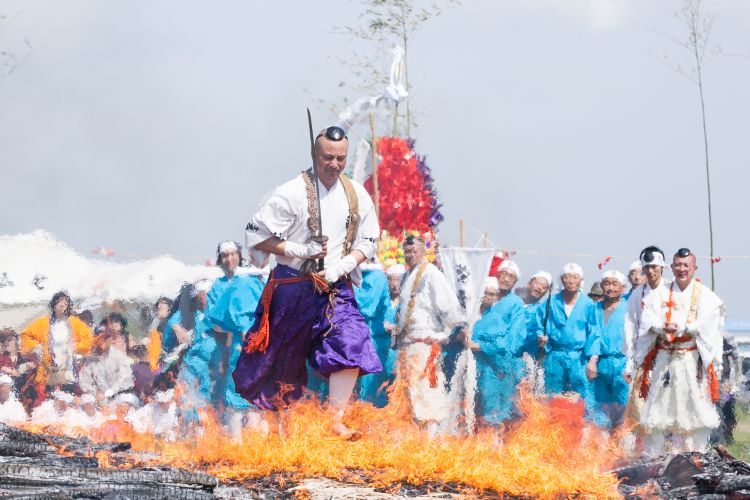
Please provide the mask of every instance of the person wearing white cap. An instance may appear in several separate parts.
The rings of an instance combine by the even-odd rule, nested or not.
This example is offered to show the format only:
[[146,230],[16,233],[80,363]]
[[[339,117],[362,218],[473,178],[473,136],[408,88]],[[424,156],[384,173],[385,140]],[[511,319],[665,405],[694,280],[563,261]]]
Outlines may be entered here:
[[77,413],[72,406],[75,402],[75,397],[70,393],[58,390],[52,393],[51,398],[45,401],[33,410],[31,416],[31,423],[43,427],[53,427],[64,432],[70,431],[75,425]]
[[176,440],[178,427],[177,406],[174,400],[174,389],[156,392],[152,401],[148,404],[126,416],[125,420],[131,424],[136,432],[141,433],[148,433],[166,440],[171,441]]
[[252,408],[250,404],[237,393],[232,375],[241,351],[244,335],[251,327],[264,285],[256,275],[236,273],[244,262],[240,244],[227,239],[217,245],[217,264],[225,274],[214,281],[207,294],[204,320],[196,323],[194,340],[185,354],[179,377],[192,388],[198,389],[190,397],[200,397],[202,401],[193,401],[198,407],[208,403],[216,409],[219,421],[234,435],[239,435],[243,415]]
[[76,427],[86,434],[90,434],[90,432],[99,428],[106,420],[105,416],[99,411],[96,397],[92,394],[83,394],[80,398],[80,409],[77,416]]
[[624,300],[627,301],[632,293],[641,285],[645,283],[645,278],[643,274],[642,265],[641,260],[637,260],[632,262],[628,269],[628,273],[627,278],[631,286],[630,290],[624,294]]
[[723,331],[725,319],[725,307],[722,301],[712,290],[694,278],[697,268],[695,255],[688,248],[680,248],[674,256],[671,267],[675,280],[667,287],[655,289],[643,299],[643,310],[635,346],[634,363],[643,370],[636,382],[645,401],[640,413],[640,424],[646,435],[645,452],[650,455],[662,455],[665,450],[665,434],[672,433],[672,453],[691,451],[703,452],[707,449],[709,433],[721,424],[715,404],[719,397],[719,375],[722,371],[723,353]]
[[628,399],[629,385],[624,376],[626,357],[622,350],[625,318],[627,314],[627,303],[622,296],[627,283],[626,278],[623,274],[615,270],[609,270],[602,273],[601,284],[603,292],[603,300],[596,303],[592,306],[594,313],[590,315],[591,327],[599,332],[600,346],[596,372],[596,376],[593,380],[594,394],[599,408],[609,420],[609,428],[613,429],[622,423],[626,404]]
[[538,333],[536,329],[536,317],[538,308],[546,306],[546,301],[541,299],[550,291],[552,284],[552,275],[546,271],[540,270],[531,276],[523,296],[526,319],[527,331],[527,336],[521,348],[522,353],[526,353],[534,359],[538,357],[539,344],[538,339]]
[[[656,246],[648,246],[640,252],[640,262],[645,282],[632,291],[627,301],[627,312],[624,326],[622,350],[626,357],[625,377],[628,382],[640,379],[640,368],[634,364],[636,338],[640,325],[644,299],[655,290],[664,288],[668,285],[663,276],[663,271],[665,264],[665,257],[663,251]],[[640,395],[638,384],[633,383],[631,388],[626,411],[627,418],[636,423],[635,433],[639,438],[639,443],[642,444],[642,430],[637,425],[640,420],[640,412],[644,402]]]
[[526,337],[526,321],[523,302],[519,296],[510,292],[520,273],[518,266],[513,262],[506,260],[501,265],[497,273],[498,280],[497,301],[483,312],[482,316],[474,325],[469,347],[473,350],[476,358],[478,379],[477,396],[477,412],[486,424],[497,425],[514,416],[514,410],[516,398],[516,387],[523,370],[523,363],[520,357],[520,349]]
[[12,378],[3,373],[0,377],[0,422],[10,425],[17,425],[27,422],[28,416],[23,406],[14,393],[14,382]]
[[403,244],[405,259],[409,269],[402,281],[397,333],[393,337],[398,354],[395,370],[398,386],[406,388],[412,416],[417,423],[426,428],[431,435],[441,431],[449,415],[449,406],[445,383],[446,379],[442,361],[442,346],[449,341],[453,331],[463,320],[459,303],[444,274],[433,264],[426,261],[424,241],[416,237],[408,237]]
[[596,331],[589,327],[589,312],[593,303],[589,297],[579,289],[583,280],[583,270],[578,264],[570,263],[565,265],[560,273],[563,289],[551,297],[549,311],[541,307],[537,310],[536,329],[539,334],[540,346],[546,354],[543,363],[545,375],[545,390],[550,394],[559,394],[567,392],[575,392],[583,399],[586,409],[587,417],[599,423],[604,423],[601,414],[597,411],[590,380],[595,378],[600,344]]
[[[518,295],[523,298],[527,332],[520,350],[524,364],[525,376],[536,393],[544,393],[544,377],[543,370],[539,362],[539,333],[536,318],[539,307],[545,310],[551,296],[552,274],[542,269],[533,274],[523,292]],[[546,294],[548,299],[543,300]]]

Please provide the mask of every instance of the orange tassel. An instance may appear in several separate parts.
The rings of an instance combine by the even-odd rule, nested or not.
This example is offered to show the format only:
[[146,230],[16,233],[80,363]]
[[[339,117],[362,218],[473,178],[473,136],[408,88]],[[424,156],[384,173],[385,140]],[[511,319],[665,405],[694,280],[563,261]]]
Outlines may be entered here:
[[711,399],[714,404],[719,400],[719,383],[718,378],[716,375],[713,363],[708,366],[707,372],[708,382],[708,388]]
[[261,295],[261,303],[263,307],[263,313],[258,330],[251,335],[244,348],[245,353],[259,352],[265,353],[270,341],[270,310],[274,291],[277,285],[281,284],[301,282],[308,279],[312,280],[314,288],[319,293],[328,293],[330,288],[325,279],[315,273],[303,276],[286,278],[276,279],[272,273]]
[[434,389],[437,387],[437,361],[441,352],[441,348],[439,343],[433,342],[431,346],[431,350],[425,367],[420,377],[423,378],[428,377],[430,387]]
[[639,390],[639,395],[641,399],[647,399],[650,388],[651,378],[651,374],[653,366],[658,350],[658,344],[652,348],[644,359],[642,373]]
[[149,343],[147,352],[148,358],[149,366],[152,371],[157,371],[159,367],[159,361],[162,350],[162,338],[161,333],[154,328],[150,333]]

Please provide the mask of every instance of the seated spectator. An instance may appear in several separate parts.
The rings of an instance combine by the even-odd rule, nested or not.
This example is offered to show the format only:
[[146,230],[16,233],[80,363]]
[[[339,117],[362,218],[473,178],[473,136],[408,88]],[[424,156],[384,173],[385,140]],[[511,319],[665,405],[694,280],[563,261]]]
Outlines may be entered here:
[[5,373],[0,376],[0,422],[10,425],[17,425],[27,422],[28,416],[23,406],[18,400],[14,392],[14,381]]
[[95,395],[98,402],[102,404],[119,393],[131,390],[133,386],[132,360],[127,356],[128,342],[128,336],[124,328],[128,322],[118,313],[110,313],[104,321],[105,331],[97,336],[97,355],[88,359],[79,374],[79,386],[83,392]]
[[21,399],[32,401],[36,398],[33,381],[35,364],[25,359],[20,355],[19,344],[19,338],[17,332],[11,328],[0,329],[0,374],[6,374],[14,380],[14,388],[16,393],[20,395]]
[[149,358],[149,352],[147,347],[143,345],[136,345],[131,349],[131,354],[137,360],[132,366],[132,372],[134,384],[133,391],[138,398],[143,401],[149,401],[153,394],[153,384],[156,373],[151,368]]
[[71,297],[65,292],[56,292],[49,303],[51,314],[37,318],[21,332],[20,341],[21,353],[25,356],[32,356],[35,363],[34,383],[37,387],[37,404],[45,398],[47,394],[56,389],[75,391],[77,365],[82,357],[90,354],[93,344],[93,333],[87,325],[76,317],[71,315]]
[[126,417],[126,421],[131,423],[136,432],[141,433],[148,433],[166,440],[171,441],[176,440],[177,436],[178,423],[176,403],[174,401],[174,390],[167,390],[158,392],[154,394],[154,400],[150,403],[136,411]]
[[80,414],[72,406],[76,400],[72,393],[57,390],[52,393],[51,398],[46,400],[33,410],[31,417],[31,424],[45,428],[50,427],[60,432],[69,432],[75,427],[77,418]]
[[80,419],[79,424],[80,426],[90,430],[100,427],[106,420],[103,414],[99,410],[95,396],[91,394],[83,394],[80,399]]

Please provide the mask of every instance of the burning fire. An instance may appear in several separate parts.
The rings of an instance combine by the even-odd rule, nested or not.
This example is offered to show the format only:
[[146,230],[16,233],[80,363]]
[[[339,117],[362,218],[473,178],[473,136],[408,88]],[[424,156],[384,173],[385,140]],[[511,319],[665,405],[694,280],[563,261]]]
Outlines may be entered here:
[[[584,421],[582,402],[559,398],[549,401],[533,397],[527,387],[521,387],[518,407],[525,417],[500,431],[484,428],[473,436],[432,438],[415,424],[400,417],[396,404],[379,410],[363,402],[353,403],[346,417],[348,424],[362,431],[362,440],[347,443],[332,433],[329,428],[330,417],[316,400],[303,400],[284,412],[266,414],[272,432],[245,429],[240,438],[227,435],[210,413],[203,413],[201,435],[170,443],[150,435],[135,434],[129,426],[120,422],[91,436],[93,440],[106,441],[120,440],[132,442],[133,450],[143,452],[143,462],[123,466],[163,464],[191,469],[199,468],[226,480],[240,480],[283,472],[295,477],[322,477],[386,488],[395,484],[458,483],[475,493],[490,490],[507,494],[546,497],[581,495],[600,497],[617,497],[617,478],[606,472],[622,454],[615,444],[615,439],[605,438],[600,430]],[[112,463],[109,453],[101,452],[97,456],[102,467]]]

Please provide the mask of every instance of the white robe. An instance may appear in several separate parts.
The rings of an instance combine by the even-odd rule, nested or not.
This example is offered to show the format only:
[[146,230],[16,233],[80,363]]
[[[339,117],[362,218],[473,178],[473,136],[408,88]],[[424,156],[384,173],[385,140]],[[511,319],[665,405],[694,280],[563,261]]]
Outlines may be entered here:
[[405,324],[408,306],[419,266],[415,266],[402,279],[398,319],[398,346],[399,350],[396,373],[408,387],[409,398],[414,419],[419,422],[434,422],[443,423],[448,419],[450,409],[445,385],[446,381],[442,366],[442,355],[437,358],[437,388],[430,387],[429,378],[423,375],[432,348],[430,341],[445,342],[449,337],[453,329],[463,318],[458,301],[442,272],[432,264],[428,264],[418,286],[409,328],[403,331]]
[[644,299],[655,289],[663,289],[668,285],[662,277],[656,288],[652,289],[648,283],[640,285],[633,290],[627,302],[627,313],[625,319],[623,331],[623,342],[621,348],[627,359],[626,372],[632,376],[635,368],[633,360],[636,339],[640,325],[642,312],[644,305]]
[[[676,283],[653,291],[645,299],[634,355],[635,366],[640,366],[656,342],[664,337],[663,326],[665,322],[671,288],[673,304],[671,321],[679,326],[678,337],[684,330],[695,338],[694,342],[687,342],[681,345],[695,345],[695,349],[675,351],[659,350],[654,362],[649,393],[641,411],[640,423],[648,431],[659,431],[692,432],[719,427],[719,417],[709,394],[706,370],[709,364],[713,363],[717,377],[721,372],[723,346],[722,337],[725,315],[725,305],[709,288],[694,279],[682,292]],[[694,287],[702,287],[695,321],[686,325],[691,304]],[[699,383],[698,368],[702,371]]]
[[119,393],[130,389],[134,386],[132,368],[133,363],[126,353],[115,347],[110,347],[106,354],[97,359],[93,359],[81,369],[79,376],[79,385],[82,391],[94,395],[102,392],[107,399]]
[[[265,267],[269,255],[255,249],[256,245],[272,237],[301,244],[308,243],[312,235],[307,225],[309,216],[306,184],[301,174],[290,181],[276,188],[271,195],[261,205],[258,212],[253,216],[246,229],[246,242],[253,265]],[[341,259],[347,232],[346,228],[349,215],[349,205],[345,190],[339,179],[329,190],[319,181],[322,234],[328,237],[325,264],[328,269],[337,264]],[[351,250],[360,250],[368,260],[374,256],[376,239],[380,237],[380,229],[372,200],[362,184],[351,181],[357,195],[360,220]],[[304,260],[285,256],[275,256],[278,263],[298,269],[302,266]],[[358,285],[362,279],[358,268],[351,275],[353,282]]]
[[13,393],[6,402],[0,404],[0,422],[10,425],[16,425],[28,422],[28,416],[25,409],[20,401],[16,397]]

